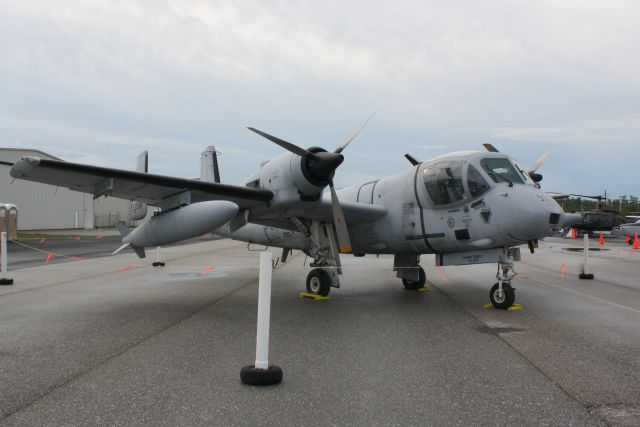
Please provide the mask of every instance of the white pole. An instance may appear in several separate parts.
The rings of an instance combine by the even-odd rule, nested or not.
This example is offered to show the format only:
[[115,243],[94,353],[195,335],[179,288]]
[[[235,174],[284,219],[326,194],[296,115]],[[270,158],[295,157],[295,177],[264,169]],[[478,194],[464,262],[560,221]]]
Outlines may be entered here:
[[584,273],[585,275],[589,274],[589,237],[588,233],[584,233]]
[[268,358],[269,343],[270,311],[271,287],[272,271],[272,252],[261,252],[260,263],[257,324],[256,355],[255,368],[260,369],[269,369]]
[[156,259],[156,263],[159,262],[160,262],[160,246],[157,246],[156,249],[156,255],[155,253]]
[[7,273],[7,233],[5,232],[1,232],[0,235],[0,240],[1,262],[1,272],[2,276],[0,276],[0,277],[4,277]]

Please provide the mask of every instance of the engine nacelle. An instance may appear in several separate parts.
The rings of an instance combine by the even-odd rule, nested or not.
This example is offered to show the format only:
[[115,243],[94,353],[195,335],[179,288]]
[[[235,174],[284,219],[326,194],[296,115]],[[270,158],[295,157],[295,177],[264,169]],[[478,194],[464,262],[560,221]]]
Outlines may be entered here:
[[161,246],[166,244],[173,243],[202,235],[223,225],[229,221],[237,214],[239,207],[234,203],[227,201],[209,201],[196,203],[167,212],[153,217],[123,238],[123,242],[139,247]]
[[[260,187],[270,190],[275,194],[276,201],[283,201],[289,199],[295,199],[307,201],[312,201],[319,200],[323,190],[329,183],[327,179],[323,177],[319,177],[314,168],[314,163],[310,160],[294,154],[286,154],[265,163],[262,167],[259,173],[259,177]],[[326,151],[320,148],[313,147],[308,150],[313,152]]]

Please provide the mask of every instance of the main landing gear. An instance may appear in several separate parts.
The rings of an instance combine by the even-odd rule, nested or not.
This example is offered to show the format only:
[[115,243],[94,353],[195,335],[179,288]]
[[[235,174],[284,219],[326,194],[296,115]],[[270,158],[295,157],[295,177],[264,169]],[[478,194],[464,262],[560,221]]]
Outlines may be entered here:
[[496,308],[507,309],[513,306],[515,301],[515,289],[511,285],[511,281],[517,274],[513,268],[513,262],[500,262],[498,265],[498,272],[496,276],[499,281],[493,285],[490,291],[490,300],[492,305]]
[[314,295],[324,296],[328,296],[330,292],[332,284],[331,278],[325,270],[321,268],[315,268],[309,272],[306,281],[306,288],[308,293]]
[[418,279],[414,280],[406,278],[402,278],[403,287],[407,290],[417,290],[423,288],[426,282],[426,274],[423,268],[418,266]]

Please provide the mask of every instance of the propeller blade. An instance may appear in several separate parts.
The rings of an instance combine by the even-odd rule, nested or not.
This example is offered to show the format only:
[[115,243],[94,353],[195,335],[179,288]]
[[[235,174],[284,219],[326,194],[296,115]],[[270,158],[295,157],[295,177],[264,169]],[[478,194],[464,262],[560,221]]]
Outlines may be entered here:
[[528,173],[531,174],[536,172],[537,170],[543,163],[546,159],[549,154],[549,150],[547,150],[535,161],[534,161],[528,169]]
[[376,113],[373,113],[362,125],[359,129],[358,129],[339,145],[334,151],[334,153],[341,153],[356,137],[360,132],[367,124],[373,117]]
[[334,218],[334,222],[336,229],[338,241],[338,248],[340,253],[351,253],[352,249],[347,226],[343,212],[336,192],[334,186],[333,180],[329,180],[329,185],[331,193],[331,198]]
[[405,157],[413,166],[418,165],[421,163],[420,161],[415,158],[411,155],[407,153],[406,155],[405,153]]
[[297,155],[315,160],[318,160],[317,156],[307,150],[293,144],[271,135],[261,131],[252,127],[248,127],[248,129],[257,134],[275,143],[290,152]]
[[495,148],[492,144],[488,143],[484,143],[483,145],[487,151],[492,152],[499,152],[499,150]]

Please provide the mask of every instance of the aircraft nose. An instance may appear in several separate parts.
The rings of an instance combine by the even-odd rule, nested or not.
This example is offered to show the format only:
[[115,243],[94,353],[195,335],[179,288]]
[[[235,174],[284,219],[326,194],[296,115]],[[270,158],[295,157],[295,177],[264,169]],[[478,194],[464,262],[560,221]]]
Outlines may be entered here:
[[564,213],[562,209],[553,198],[539,190],[531,192],[524,197],[519,209],[519,218],[516,224],[517,232],[516,236],[524,240],[531,240],[544,237],[550,234],[555,227],[559,227],[563,221]]

